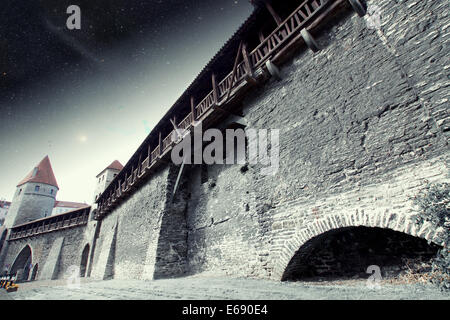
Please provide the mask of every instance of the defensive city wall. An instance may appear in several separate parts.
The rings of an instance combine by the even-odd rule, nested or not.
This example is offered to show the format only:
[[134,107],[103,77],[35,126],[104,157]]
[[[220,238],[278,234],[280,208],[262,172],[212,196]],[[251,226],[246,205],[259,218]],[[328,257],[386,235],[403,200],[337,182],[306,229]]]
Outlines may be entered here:
[[[50,251],[64,234],[63,248],[59,253],[60,263],[80,265],[84,246],[89,243],[87,275],[102,279],[154,279],[200,273],[279,279],[289,279],[303,267],[302,258],[311,254],[310,248],[329,235],[352,229],[356,234],[375,231],[391,245],[407,250],[409,245],[398,243],[395,231],[417,238],[436,246],[442,245],[442,231],[427,224],[416,225],[412,217],[416,212],[412,198],[429,183],[448,181],[449,91],[448,69],[449,19],[446,1],[388,0],[366,1],[283,1],[284,5],[257,3],[255,11],[209,63],[149,135],[123,169],[97,200],[98,207],[92,212],[93,220],[81,227],[9,241],[10,250],[6,259],[10,264],[26,243],[33,247],[37,258]],[[264,163],[235,165],[174,165],[169,156],[175,143],[170,139],[173,130],[172,122],[191,132],[198,122],[207,128],[279,129],[279,169],[274,175],[261,175]],[[316,261],[326,267],[327,261]]]

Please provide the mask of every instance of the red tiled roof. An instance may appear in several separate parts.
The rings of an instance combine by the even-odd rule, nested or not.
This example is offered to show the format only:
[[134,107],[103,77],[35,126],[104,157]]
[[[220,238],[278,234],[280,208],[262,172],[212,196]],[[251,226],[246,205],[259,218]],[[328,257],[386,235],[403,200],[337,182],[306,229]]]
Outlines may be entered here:
[[54,175],[50,161],[48,156],[47,156],[17,185],[17,187],[29,182],[42,183],[50,185],[55,186],[59,189],[56,179]]
[[110,169],[121,170],[123,169],[123,165],[117,160],[113,161],[106,169]]
[[55,206],[54,204],[55,209],[57,207],[74,208],[81,208],[88,207],[89,205],[85,203],[81,203],[65,201],[55,201]]
[[101,171],[97,176],[104,172],[105,170],[110,169],[121,171],[123,169],[123,165],[117,160],[114,160],[111,164]]

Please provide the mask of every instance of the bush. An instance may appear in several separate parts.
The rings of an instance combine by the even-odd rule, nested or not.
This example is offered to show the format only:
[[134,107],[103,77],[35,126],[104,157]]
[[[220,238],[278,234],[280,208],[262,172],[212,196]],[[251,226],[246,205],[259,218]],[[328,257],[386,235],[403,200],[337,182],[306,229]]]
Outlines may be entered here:
[[420,225],[426,222],[430,222],[435,229],[440,228],[444,231],[442,233],[443,248],[438,252],[437,257],[433,260],[430,281],[438,286],[445,291],[450,291],[450,254],[449,250],[450,228],[450,188],[448,183],[439,183],[435,184],[430,184],[415,197],[414,204],[418,206],[419,212],[415,219],[417,224]]

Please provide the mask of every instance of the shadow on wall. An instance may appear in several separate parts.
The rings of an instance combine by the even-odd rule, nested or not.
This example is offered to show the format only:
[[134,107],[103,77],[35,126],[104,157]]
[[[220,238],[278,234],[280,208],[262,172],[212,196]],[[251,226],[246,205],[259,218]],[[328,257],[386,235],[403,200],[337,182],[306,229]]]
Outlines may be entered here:
[[2,249],[5,241],[6,239],[7,233],[7,229],[1,230],[3,228],[0,228],[0,234],[1,232],[0,241],[0,253]]
[[32,251],[30,246],[26,245],[20,252],[14,261],[11,268],[9,272],[9,274],[18,276],[17,277],[17,282],[21,282],[26,281],[28,280],[31,269],[32,259]]
[[89,243],[88,245],[87,243],[83,250],[81,258],[80,271],[80,277],[85,277],[86,275],[86,273],[88,261],[90,249]]

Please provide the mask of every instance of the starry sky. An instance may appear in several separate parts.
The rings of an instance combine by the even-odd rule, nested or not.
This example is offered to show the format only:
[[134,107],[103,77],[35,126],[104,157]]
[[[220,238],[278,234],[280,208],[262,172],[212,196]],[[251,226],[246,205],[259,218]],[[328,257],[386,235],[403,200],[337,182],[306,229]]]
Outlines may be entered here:
[[[96,180],[95,176],[115,159],[125,164],[151,130],[201,70],[253,10],[248,0],[62,0],[2,0],[0,15],[0,162],[1,169],[0,198],[11,202],[17,183],[48,154],[60,189],[56,199],[92,203]],[[81,10],[81,30],[69,30],[66,26],[67,6],[77,4]]]

